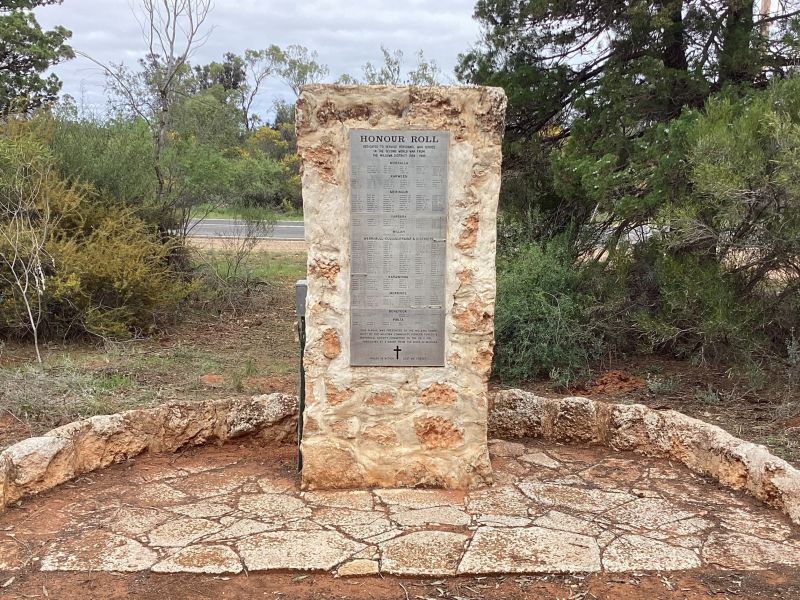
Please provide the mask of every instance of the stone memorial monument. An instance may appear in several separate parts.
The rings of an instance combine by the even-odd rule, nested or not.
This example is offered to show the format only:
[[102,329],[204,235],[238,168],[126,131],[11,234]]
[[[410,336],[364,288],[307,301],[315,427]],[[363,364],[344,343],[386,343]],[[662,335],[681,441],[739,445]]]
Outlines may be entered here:
[[402,87],[315,85],[305,87],[297,104],[298,149],[301,157],[306,239],[308,244],[305,369],[307,392],[301,448],[303,459],[302,482],[303,488],[416,487],[467,488],[491,483],[491,469],[487,450],[487,385],[493,353],[496,223],[506,99],[501,89],[476,87]]

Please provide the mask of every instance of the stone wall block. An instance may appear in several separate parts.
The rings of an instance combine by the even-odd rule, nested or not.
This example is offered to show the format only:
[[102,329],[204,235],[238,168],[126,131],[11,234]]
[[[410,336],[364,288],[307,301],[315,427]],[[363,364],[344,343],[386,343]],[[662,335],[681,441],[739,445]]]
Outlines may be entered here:
[[75,475],[73,465],[72,442],[65,437],[47,436],[29,438],[9,448],[0,455],[8,461],[7,472],[7,482],[4,501],[12,502],[29,493],[38,493],[56,486],[70,479]]
[[[717,427],[672,411],[656,411],[641,405],[620,405],[595,402],[596,439],[611,448],[676,459],[698,473],[713,477],[725,486],[741,489],[767,505],[780,510],[800,526],[800,470],[769,453],[765,447],[740,440]],[[77,475],[162,447],[169,438],[173,447],[202,442],[193,428],[175,427],[174,412],[163,407],[95,417],[57,428],[42,437],[30,438],[0,452],[0,509],[23,497],[49,489]],[[544,436],[543,429],[549,430],[548,437],[562,435],[569,423],[576,423],[583,437],[587,427],[577,422],[579,415],[589,418],[592,413],[580,399],[547,399],[519,390],[503,390],[494,396],[488,424],[490,436],[508,439]],[[292,441],[297,413],[297,397],[272,393],[246,400],[232,399],[198,403],[200,414],[213,415],[217,421],[206,428],[216,433],[205,440],[219,442],[251,434],[267,441]],[[350,481],[350,486],[385,486],[396,480],[434,486],[454,486],[464,473],[445,474],[444,449],[434,448],[425,461],[412,459],[388,472],[379,457],[374,464],[356,466],[362,472]],[[370,442],[377,448],[390,441],[391,434],[405,431],[406,439],[414,436],[413,416],[397,426],[372,430]],[[491,478],[487,458],[477,446],[464,454],[464,471]],[[333,470],[353,460],[352,450],[345,441],[341,447],[333,445],[318,455],[333,458]],[[462,418],[454,425],[464,430],[487,428],[485,420]],[[324,460],[313,464],[322,472],[328,468]],[[360,423],[362,434],[372,426]]]
[[164,406],[166,417],[162,422],[163,426],[158,433],[154,435],[148,449],[153,452],[174,451],[182,447],[199,445],[215,439],[215,433],[217,422],[217,402],[192,404],[186,403],[171,403]]
[[302,489],[308,490],[337,488],[343,489],[360,487],[367,481],[363,466],[359,464],[352,449],[347,445],[340,443],[336,443],[329,437],[324,443],[303,446],[303,471],[309,475],[303,478]]
[[341,353],[341,349],[342,347],[339,335],[334,329],[328,328],[323,332],[321,342],[324,357],[330,360],[337,358]]
[[554,405],[552,424],[550,428],[550,439],[561,442],[598,442],[596,432],[597,409],[594,401],[584,398],[564,398]]
[[153,452],[174,451],[183,447],[212,442],[222,442],[248,435],[256,435],[265,440],[282,442],[294,439],[297,410],[297,398],[289,395],[272,394],[245,400],[234,399],[200,402],[176,402],[149,409],[140,409],[114,415],[98,416],[60,427],[40,437],[29,438],[0,452],[0,510],[20,498],[47,490],[84,473],[129,459],[146,451]]
[[519,390],[502,390],[494,395],[489,407],[488,437],[507,439],[538,438],[543,436],[543,410],[545,399],[530,393]]
[[462,429],[457,424],[442,416],[428,416],[419,416],[414,419],[414,427],[418,442],[428,449],[440,448],[451,449],[464,445],[464,434]]
[[693,471],[713,476],[734,489],[740,489],[745,486],[747,479],[747,470],[742,460],[740,446],[742,442],[718,427],[673,411],[665,411],[660,414],[659,431],[656,438],[661,447],[669,444],[667,455],[683,463]]
[[799,470],[773,457],[763,475],[762,492],[764,501],[780,509],[796,524],[800,524],[800,470]]
[[437,382],[421,390],[417,399],[420,404],[427,406],[451,406],[456,403],[457,395],[457,391],[453,386],[443,383]]
[[318,256],[310,259],[308,270],[308,275],[319,280],[330,287],[334,287],[339,277],[341,270],[340,262],[335,258],[327,256]]
[[128,427],[126,418],[121,414],[96,416],[85,421],[89,426],[85,432],[75,442],[75,468],[77,473],[84,473],[132,458],[145,451],[148,445],[147,437]]
[[0,453],[0,512],[7,505],[13,501],[10,496],[11,492],[10,488],[11,484],[12,469],[13,467],[10,457],[4,456]]
[[85,421],[76,421],[71,423],[60,426],[48,432],[48,436],[57,437],[69,440],[74,440],[77,438],[90,428],[90,424]]
[[612,405],[606,425],[604,439],[608,446],[617,450],[625,451],[638,449],[649,455],[663,455],[651,441],[645,419],[653,412],[643,405]]
[[285,394],[267,394],[253,397],[241,405],[232,407],[225,413],[223,434],[219,436],[221,440],[235,439],[246,436],[255,435],[280,443],[286,442],[293,443],[296,437],[297,417],[297,397]]
[[482,131],[496,143],[501,142],[505,128],[505,109],[507,101],[505,94],[500,93],[494,88],[484,88],[482,92],[477,113],[477,121]]
[[313,146],[298,147],[299,153],[304,165],[312,165],[323,181],[334,186],[337,182],[337,166],[339,155],[337,148],[328,140]]
[[519,390],[503,390],[495,395],[489,415],[489,436],[507,439],[538,437],[560,442],[569,441],[600,443],[616,450],[631,451],[645,455],[672,459],[681,463],[694,472],[713,478],[725,487],[744,491],[766,504],[782,511],[796,524],[800,524],[800,471],[769,453],[765,447],[741,440],[718,427],[675,411],[657,411],[641,405],[626,405],[610,404],[579,398],[549,399]]

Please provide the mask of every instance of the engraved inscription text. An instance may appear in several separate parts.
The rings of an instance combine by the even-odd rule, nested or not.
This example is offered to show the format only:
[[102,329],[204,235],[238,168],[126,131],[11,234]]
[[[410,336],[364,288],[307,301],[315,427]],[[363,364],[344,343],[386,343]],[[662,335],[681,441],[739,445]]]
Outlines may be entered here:
[[398,131],[350,130],[351,263],[351,302],[350,363],[354,366],[444,366],[445,276],[447,209],[448,131]]

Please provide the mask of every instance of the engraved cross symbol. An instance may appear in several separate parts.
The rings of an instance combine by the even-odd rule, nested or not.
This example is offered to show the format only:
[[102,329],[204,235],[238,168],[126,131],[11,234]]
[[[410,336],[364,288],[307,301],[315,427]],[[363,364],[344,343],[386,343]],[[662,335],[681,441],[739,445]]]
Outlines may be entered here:
[[396,354],[396,359],[399,360],[399,354],[402,350],[398,347],[400,346],[398,344],[394,350],[393,350]]

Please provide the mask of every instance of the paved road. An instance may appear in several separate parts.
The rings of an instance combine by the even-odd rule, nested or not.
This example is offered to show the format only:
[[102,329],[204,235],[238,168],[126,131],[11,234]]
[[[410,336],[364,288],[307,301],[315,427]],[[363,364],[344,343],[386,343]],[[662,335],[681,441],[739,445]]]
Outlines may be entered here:
[[[191,221],[189,237],[221,238],[236,237],[243,235],[244,225],[239,221],[231,219],[205,219],[199,222]],[[277,221],[274,226],[262,239],[299,240],[304,240],[304,226],[302,221]]]

